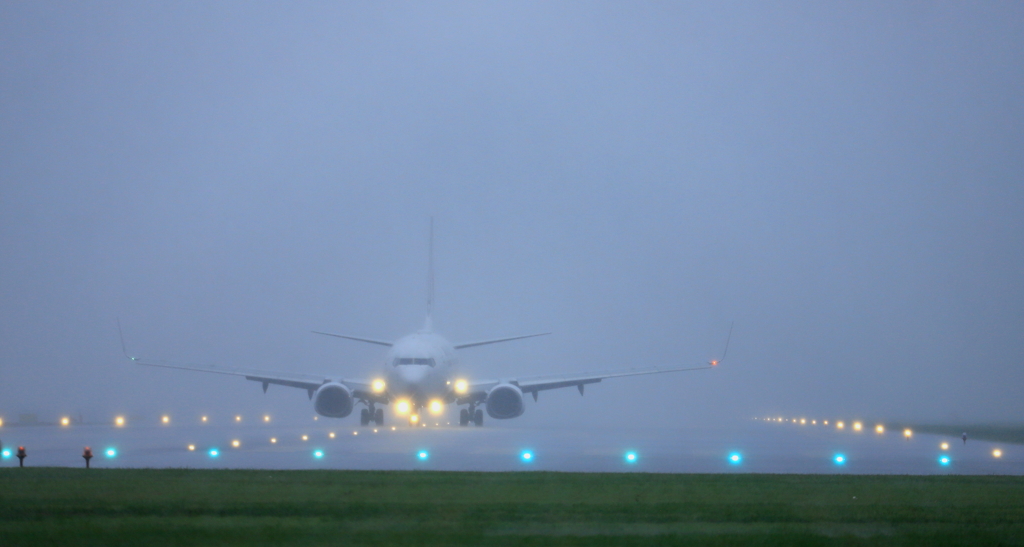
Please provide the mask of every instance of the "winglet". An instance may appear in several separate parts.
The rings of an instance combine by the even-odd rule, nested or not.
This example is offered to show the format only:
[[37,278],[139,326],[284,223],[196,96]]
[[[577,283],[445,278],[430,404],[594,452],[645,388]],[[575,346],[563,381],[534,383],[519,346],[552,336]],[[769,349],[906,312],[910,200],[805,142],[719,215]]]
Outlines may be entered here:
[[719,360],[715,360],[709,361],[709,365],[713,367],[723,362],[726,356],[731,338],[732,330],[733,332],[734,322],[732,322],[729,331],[724,351],[722,356]]
[[122,347],[122,351],[125,357],[132,361],[136,361],[136,358],[128,355],[127,353],[120,322],[118,317],[116,321],[119,333],[120,341]]

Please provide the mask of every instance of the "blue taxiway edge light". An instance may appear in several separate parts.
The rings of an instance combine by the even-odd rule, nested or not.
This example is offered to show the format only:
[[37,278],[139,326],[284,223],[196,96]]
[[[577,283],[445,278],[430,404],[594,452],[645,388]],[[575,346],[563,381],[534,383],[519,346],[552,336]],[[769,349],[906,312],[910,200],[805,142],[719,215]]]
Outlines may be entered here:
[[219,456],[219,450],[215,448],[211,448],[208,453],[211,458],[215,458]]
[[943,455],[938,458],[938,460],[939,464],[943,466],[947,466],[951,464],[951,459],[949,456]]
[[315,450],[313,453],[314,458],[319,459],[323,458],[324,454],[325,453],[321,450]]
[[112,448],[107,448],[104,453],[106,457],[111,458],[112,458],[116,457],[117,453],[116,449]]
[[10,450],[6,450],[5,448],[0,455],[4,458],[9,458],[11,457],[11,453]]
[[520,457],[523,462],[532,462],[534,458],[534,454],[530,451],[528,450],[522,452]]
[[429,457],[429,455],[427,451],[419,451],[417,454],[417,458],[421,461],[426,461]]
[[632,463],[636,463],[638,459],[638,455],[634,451],[630,451],[625,454],[624,458],[626,462],[632,464]]
[[837,465],[843,465],[845,464],[847,459],[845,455],[840,454],[836,454],[833,458],[834,463]]
[[737,465],[742,462],[742,456],[739,452],[734,452],[729,455],[728,460],[730,464]]

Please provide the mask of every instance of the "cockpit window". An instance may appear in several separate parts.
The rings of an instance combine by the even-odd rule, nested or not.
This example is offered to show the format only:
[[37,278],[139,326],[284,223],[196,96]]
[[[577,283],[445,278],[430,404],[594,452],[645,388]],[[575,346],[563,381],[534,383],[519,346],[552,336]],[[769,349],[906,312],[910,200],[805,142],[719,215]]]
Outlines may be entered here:
[[432,367],[436,366],[433,358],[395,358],[392,366],[409,365],[428,365]]

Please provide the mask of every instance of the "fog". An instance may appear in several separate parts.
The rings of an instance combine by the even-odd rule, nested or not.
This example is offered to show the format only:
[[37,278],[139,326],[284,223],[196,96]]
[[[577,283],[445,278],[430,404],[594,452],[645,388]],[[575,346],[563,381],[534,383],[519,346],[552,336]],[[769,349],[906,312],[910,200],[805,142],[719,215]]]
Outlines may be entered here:
[[436,329],[455,342],[552,330],[551,336],[461,351],[464,369],[470,377],[506,377],[638,367],[700,365],[721,355],[731,323],[735,324],[727,359],[717,370],[610,380],[586,388],[542,393],[518,419],[487,426],[688,425],[780,413],[931,421],[1020,420],[1024,348],[1024,7],[1019,3],[862,2],[840,3],[227,3],[0,3],[0,417],[78,415],[104,422],[115,414],[271,413],[303,420],[314,413],[304,391],[220,376],[133,366],[122,357],[115,319],[120,317],[129,352],[149,358],[363,378],[382,361],[381,347],[313,335],[311,329],[393,340],[420,327],[425,316],[428,225],[435,218]]

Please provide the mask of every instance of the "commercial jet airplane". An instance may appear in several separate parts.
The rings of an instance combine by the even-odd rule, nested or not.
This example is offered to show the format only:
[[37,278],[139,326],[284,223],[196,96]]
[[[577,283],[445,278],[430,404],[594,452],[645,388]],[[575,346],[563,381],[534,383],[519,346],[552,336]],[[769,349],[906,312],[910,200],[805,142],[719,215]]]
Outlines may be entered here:
[[[483,426],[483,409],[493,419],[508,419],[520,416],[525,412],[524,394],[530,394],[536,403],[539,391],[576,387],[583,396],[584,386],[611,378],[715,368],[721,360],[714,360],[703,366],[678,368],[651,368],[592,373],[477,379],[458,373],[457,350],[551,334],[541,333],[454,344],[432,330],[431,317],[433,298],[433,228],[431,222],[427,316],[423,328],[394,342],[348,335],[314,331],[314,333],[388,347],[379,374],[365,380],[287,372],[273,372],[151,361],[129,356],[121,339],[124,355],[135,364],[240,376],[261,383],[265,394],[270,384],[305,389],[318,415],[334,418],[346,418],[360,404],[361,425],[384,424],[383,406],[392,405],[394,414],[416,426],[423,410],[436,417],[444,414],[447,405],[466,406],[460,410],[460,426]],[[722,360],[728,348],[728,340]]]

